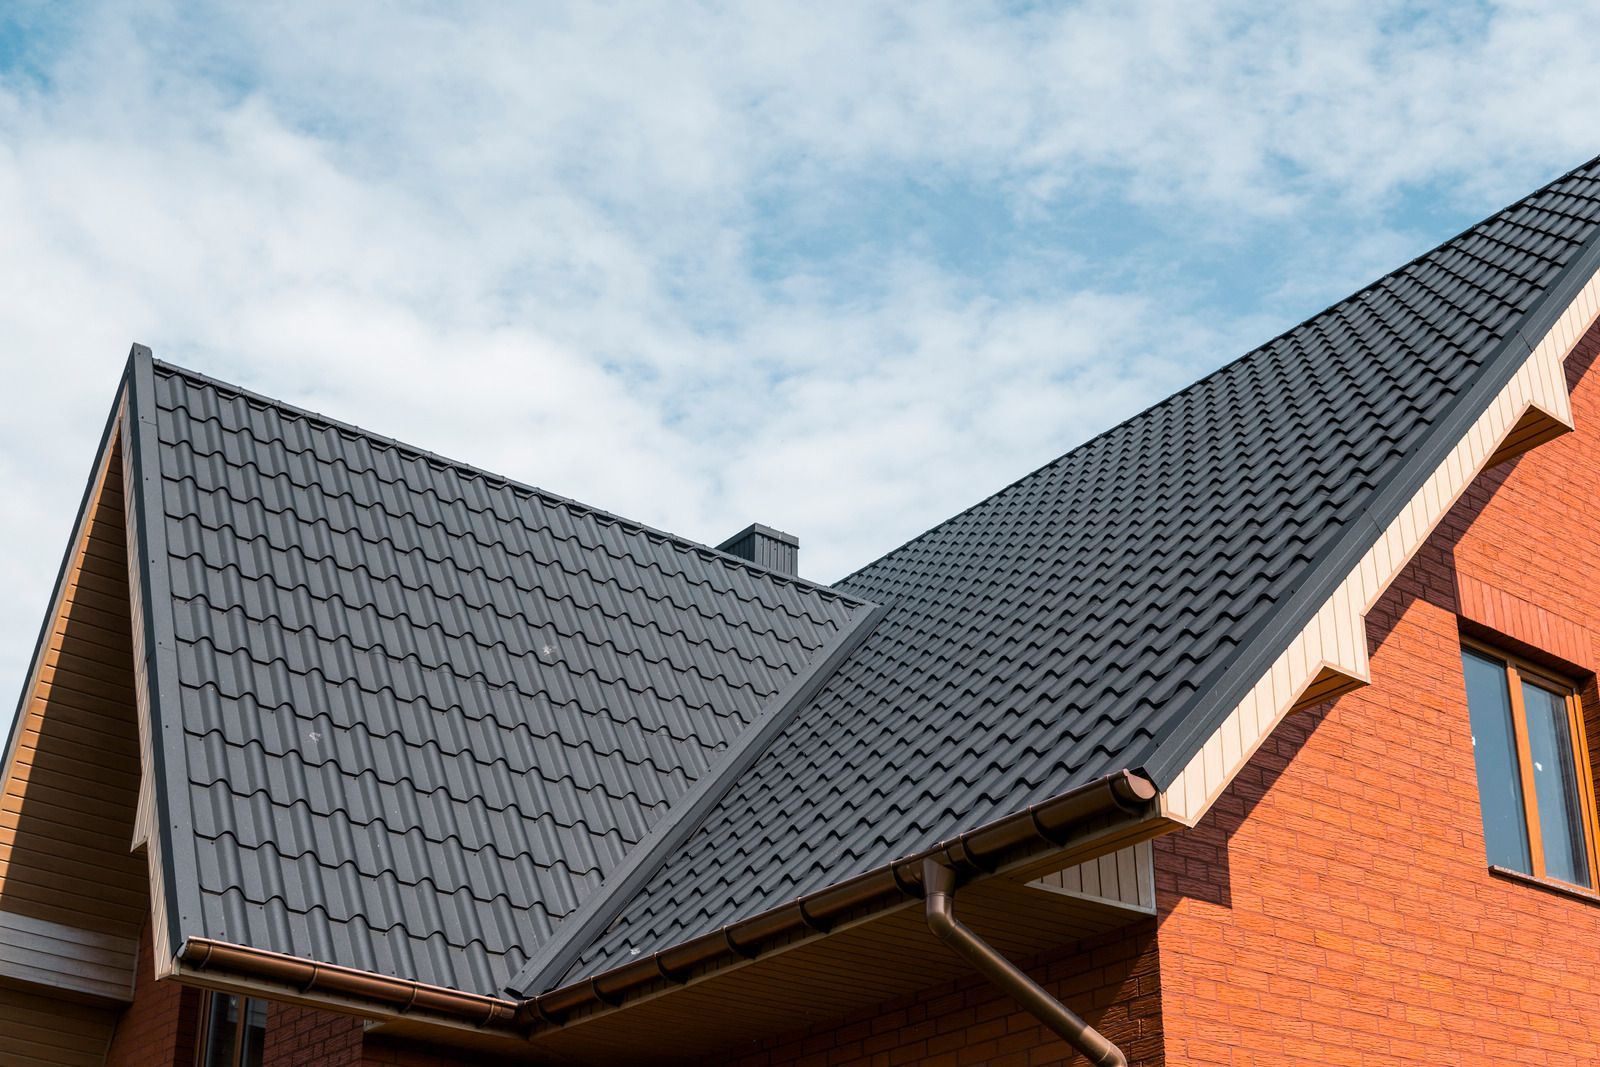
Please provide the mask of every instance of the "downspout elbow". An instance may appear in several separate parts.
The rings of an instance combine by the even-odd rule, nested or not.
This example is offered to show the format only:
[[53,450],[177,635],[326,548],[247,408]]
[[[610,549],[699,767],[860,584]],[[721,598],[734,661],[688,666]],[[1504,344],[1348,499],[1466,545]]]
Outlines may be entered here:
[[1006,993],[1024,1009],[1086,1056],[1096,1067],[1128,1067],[1127,1058],[1119,1048],[1051,995],[959,920],[954,913],[955,872],[933,858],[923,862],[922,876],[927,926],[942,942],[965,959],[991,983]]

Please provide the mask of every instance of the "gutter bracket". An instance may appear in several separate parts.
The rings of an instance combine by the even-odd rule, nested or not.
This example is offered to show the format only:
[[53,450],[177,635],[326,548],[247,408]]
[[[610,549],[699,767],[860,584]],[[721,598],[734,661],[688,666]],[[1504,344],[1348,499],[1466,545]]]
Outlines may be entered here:
[[1128,1060],[1120,1049],[1054,997],[956,918],[954,912],[955,870],[935,859],[924,859],[922,879],[925,896],[925,910],[928,926],[937,937],[1025,1010],[1087,1057],[1096,1067],[1128,1067]]

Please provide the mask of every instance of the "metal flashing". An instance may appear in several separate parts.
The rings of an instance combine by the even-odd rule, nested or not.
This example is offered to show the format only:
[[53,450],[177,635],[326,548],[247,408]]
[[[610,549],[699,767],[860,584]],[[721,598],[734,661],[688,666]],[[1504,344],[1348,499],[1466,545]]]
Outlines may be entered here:
[[160,507],[163,491],[157,456],[160,448],[155,414],[153,357],[150,348],[135,343],[129,355],[127,407],[124,414],[131,497],[126,502],[135,538],[128,551],[137,554],[145,655],[145,675],[149,700],[151,756],[157,781],[153,790],[167,911],[167,959],[175,959],[182,950],[189,926],[199,926],[200,907],[195,842],[186,788],[175,788],[174,771],[187,768],[180,703],[165,522],[152,520],[152,510]]
[[554,987],[594,936],[605,929],[625,905],[699,825],[701,819],[789,721],[881,620],[885,609],[875,605],[862,610],[847,629],[840,631],[823,651],[771,701],[767,712],[738,736],[712,772],[699,781],[629,854],[622,864],[609,875],[601,888],[558,928],[557,932],[507,985],[506,992],[523,997]]

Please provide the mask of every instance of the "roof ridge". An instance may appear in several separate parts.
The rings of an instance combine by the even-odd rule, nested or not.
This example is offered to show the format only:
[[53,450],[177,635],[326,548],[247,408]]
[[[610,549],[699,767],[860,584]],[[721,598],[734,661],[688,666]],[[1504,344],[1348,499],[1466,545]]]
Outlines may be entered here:
[[[1362,554],[1376,541],[1529,356],[1588,279],[1600,268],[1600,225],[1596,225],[1538,292],[1525,312],[1513,322],[1451,402],[1402,459],[1386,481],[1373,487],[1359,515],[1318,552],[1294,590],[1268,613],[1201,679],[1185,702],[1156,736],[1149,761],[1139,770],[1164,790],[1198,746],[1192,742],[1210,735],[1269,668],[1273,660],[1317,612],[1339,583],[1358,565]],[[1487,224],[1597,161],[1598,157],[1477,224]]]
[[554,986],[670,856],[702,825],[705,817],[786,726],[857,649],[888,611],[884,606],[868,604],[765,707],[761,716],[734,738],[718,764],[691,787],[604,880],[600,888],[558,923],[553,934],[508,981],[505,991],[524,997]]
[[713,562],[733,565],[774,580],[861,606],[871,603],[857,594],[836,589],[827,584],[784,573],[692,539],[470,464],[311,410],[152,356],[152,367],[263,406],[356,437],[512,491],[664,541]]
[[1192,391],[1222,376],[1235,367],[1343,306],[1351,303],[1388,281],[1401,276],[1425,260],[1506,214],[1526,204],[1583,171],[1600,165],[1600,154],[1572,168],[1535,190],[1482,218],[1395,268],[1374,279],[1359,289],[1325,306],[1318,311],[1164,397],[1083,441],[1007,483],[979,500],[906,540],[878,557],[835,580],[834,586],[839,586],[1014,489],[1045,471],[1081,453],[1130,425],[1166,407]]

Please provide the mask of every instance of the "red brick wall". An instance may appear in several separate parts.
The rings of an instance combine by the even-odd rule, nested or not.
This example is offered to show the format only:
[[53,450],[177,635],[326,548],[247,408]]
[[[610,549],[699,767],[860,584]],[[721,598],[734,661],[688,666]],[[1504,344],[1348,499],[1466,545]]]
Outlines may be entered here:
[[[835,1024],[812,1028],[763,1043],[760,1048],[732,1061],[739,1067],[885,1067],[906,1064],[946,1067],[974,1064],[1008,1067],[1085,1064],[1064,1042],[979,978],[944,984],[888,1003]],[[1121,1046],[1136,1067],[1162,1067],[1161,1004],[1153,920],[1144,920],[1120,932],[1091,939],[1066,952],[1019,962],[1039,983]]]
[[363,1021],[351,1016],[273,1002],[269,1004],[262,1067],[310,1067],[314,1065],[345,1067],[362,1063]]
[[151,934],[148,923],[141,939],[132,1001],[119,1018],[106,1060],[107,1067],[191,1067],[194,1052],[199,994],[170,980],[156,981],[153,970]]
[[1600,1053],[1600,906],[1487,872],[1460,655],[1458,610],[1492,628],[1594,669],[1594,633],[1600,623],[1600,371],[1589,372],[1596,346],[1592,335],[1568,363],[1578,430],[1480,478],[1368,618],[1373,685],[1291,719],[1266,744],[1198,828],[1156,842],[1163,1024],[1170,1062],[1186,1064],[1597,1063]]

